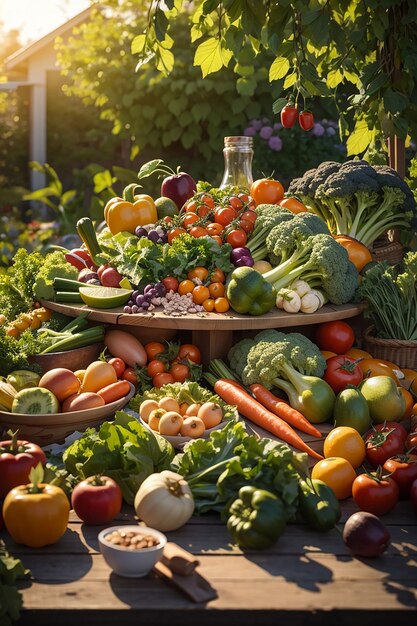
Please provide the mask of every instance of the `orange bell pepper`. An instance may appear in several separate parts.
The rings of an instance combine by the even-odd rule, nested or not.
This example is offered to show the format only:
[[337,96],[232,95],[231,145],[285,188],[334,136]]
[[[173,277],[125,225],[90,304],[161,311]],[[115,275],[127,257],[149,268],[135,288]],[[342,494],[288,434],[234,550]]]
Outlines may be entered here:
[[107,202],[104,211],[104,218],[112,234],[114,235],[120,232],[125,231],[134,234],[136,227],[148,224],[153,224],[158,220],[157,211],[154,201],[151,196],[144,194],[134,195],[134,189],[138,186],[135,184],[127,186],[123,193],[123,198],[113,198]]
[[350,260],[355,266],[359,273],[364,267],[373,260],[371,253],[367,247],[359,241],[347,235],[333,235],[335,240],[346,249]]

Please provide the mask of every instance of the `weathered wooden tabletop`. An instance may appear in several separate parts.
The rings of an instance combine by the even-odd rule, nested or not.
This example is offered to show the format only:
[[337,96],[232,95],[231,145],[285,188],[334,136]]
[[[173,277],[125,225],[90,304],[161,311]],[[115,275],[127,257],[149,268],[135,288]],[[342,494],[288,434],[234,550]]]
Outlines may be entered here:
[[[215,514],[193,519],[180,530],[167,534],[169,538],[197,556],[201,563],[199,571],[217,591],[219,597],[205,605],[193,603],[154,574],[142,579],[126,579],[113,574],[99,553],[97,535],[101,528],[82,525],[72,511],[69,526],[63,538],[56,545],[36,550],[13,544],[4,532],[0,534],[5,539],[10,551],[22,558],[24,565],[32,570],[33,580],[21,585],[25,606],[18,626],[59,626],[81,624],[130,624],[183,626],[211,624],[233,626],[260,625],[307,626],[312,625],[391,626],[396,619],[398,624],[414,623],[417,615],[417,516],[413,513],[409,502],[400,502],[394,511],[383,518],[391,533],[391,544],[384,556],[376,559],[353,559],[343,542],[338,529],[321,534],[301,525],[289,525],[277,544],[271,550],[245,553],[231,545],[227,530]],[[343,515],[339,530],[348,516],[357,509],[350,500],[343,504]],[[133,509],[127,508],[118,519],[122,523],[133,522]]]

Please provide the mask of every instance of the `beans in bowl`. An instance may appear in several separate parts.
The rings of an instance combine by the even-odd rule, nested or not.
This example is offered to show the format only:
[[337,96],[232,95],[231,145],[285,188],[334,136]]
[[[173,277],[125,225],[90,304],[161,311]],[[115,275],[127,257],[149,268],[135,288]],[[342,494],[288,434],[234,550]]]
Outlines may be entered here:
[[151,548],[158,546],[160,542],[157,538],[149,534],[144,534],[141,532],[125,531],[121,529],[110,533],[105,536],[106,541],[115,545],[116,546],[130,550],[139,550]]

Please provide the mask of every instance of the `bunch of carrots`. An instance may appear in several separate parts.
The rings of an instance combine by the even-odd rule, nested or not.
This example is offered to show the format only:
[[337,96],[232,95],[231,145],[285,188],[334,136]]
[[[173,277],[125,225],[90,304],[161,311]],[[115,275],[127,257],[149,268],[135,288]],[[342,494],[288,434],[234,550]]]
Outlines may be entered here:
[[[324,457],[311,448],[298,434],[293,427],[303,432],[322,439],[322,433],[316,428],[298,411],[272,393],[261,384],[254,384],[250,386],[250,393],[238,382],[232,376],[230,371],[230,377],[216,379],[210,374],[204,374],[209,383],[213,386],[214,390],[226,403],[236,406],[240,414],[246,418],[295,448],[306,453],[313,458],[320,460]],[[219,372],[214,364],[213,370]],[[225,370],[222,364],[221,371]]]

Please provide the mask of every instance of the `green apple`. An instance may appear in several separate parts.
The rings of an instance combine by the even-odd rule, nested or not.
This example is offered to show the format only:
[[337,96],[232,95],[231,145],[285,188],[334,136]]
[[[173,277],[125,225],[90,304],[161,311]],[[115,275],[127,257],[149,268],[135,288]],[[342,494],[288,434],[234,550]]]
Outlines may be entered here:
[[399,420],[403,417],[405,410],[405,401],[401,393],[400,389],[392,378],[387,376],[375,376],[369,378],[363,382],[360,388],[361,392],[367,401],[371,418],[374,422],[379,423],[394,421]]

